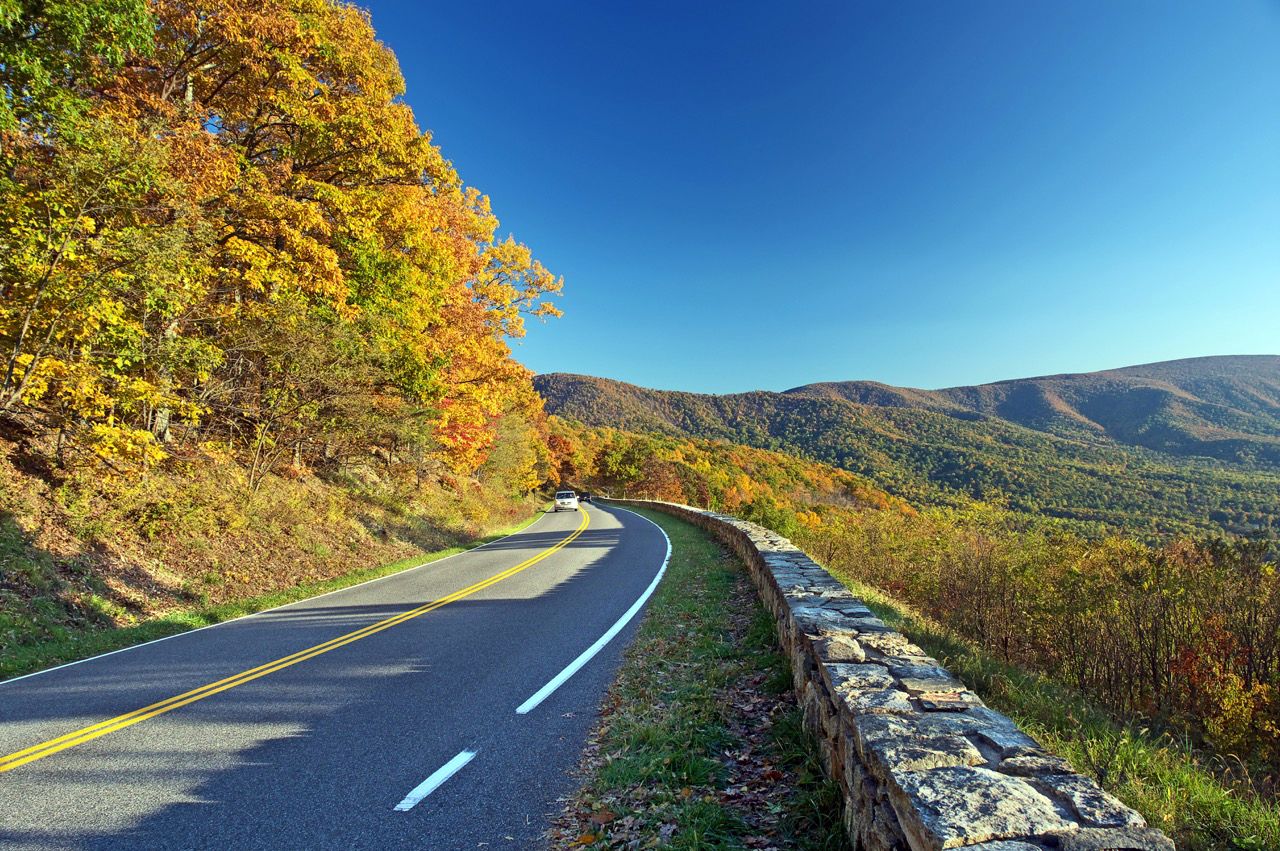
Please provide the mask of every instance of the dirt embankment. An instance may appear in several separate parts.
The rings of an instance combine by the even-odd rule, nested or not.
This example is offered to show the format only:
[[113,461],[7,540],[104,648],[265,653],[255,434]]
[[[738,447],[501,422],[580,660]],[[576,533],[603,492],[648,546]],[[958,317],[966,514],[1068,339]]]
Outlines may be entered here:
[[324,478],[301,469],[267,477],[256,491],[249,487],[245,471],[233,458],[210,447],[191,450],[148,470],[116,471],[80,458],[62,467],[48,460],[54,455],[32,435],[12,427],[0,434],[0,655],[85,632],[135,624],[177,612],[256,597],[465,543],[529,514],[530,503],[494,495],[475,482],[447,484],[400,481],[373,467]]

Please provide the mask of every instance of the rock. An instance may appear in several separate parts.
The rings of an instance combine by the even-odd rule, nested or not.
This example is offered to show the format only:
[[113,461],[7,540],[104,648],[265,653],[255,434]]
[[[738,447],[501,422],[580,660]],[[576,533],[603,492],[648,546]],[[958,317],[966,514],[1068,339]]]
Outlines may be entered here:
[[849,629],[848,618],[840,612],[820,607],[801,604],[792,604],[791,613],[801,631],[814,636],[845,632]]
[[916,770],[949,765],[985,765],[987,760],[968,738],[966,725],[954,717],[915,713],[888,715],[867,715],[856,719],[854,743],[864,762],[873,767],[877,776],[886,778],[896,768]]
[[1106,792],[1092,779],[1076,773],[1037,775],[1030,781],[1044,793],[1067,803],[1080,819],[1089,826],[1104,827],[1146,827],[1143,817]]
[[790,598],[801,599],[812,601],[850,603],[863,610],[869,612],[848,589],[842,586],[832,587],[822,584],[816,585],[799,582],[791,583],[784,583],[780,579],[779,584],[781,592]]
[[875,714],[884,713],[914,713],[915,711],[906,692],[893,689],[878,689],[876,690],[852,691],[843,692],[840,696],[844,703],[856,715],[867,713]]
[[866,616],[851,618],[848,623],[849,627],[861,634],[874,633],[895,633],[895,631],[878,618],[869,614]]
[[870,627],[872,622],[877,620],[869,609],[855,599],[847,600],[837,600],[827,599],[822,603],[823,607],[837,611],[846,617],[868,622],[866,626]]
[[900,849],[903,833],[892,806],[887,799],[880,799],[872,808],[870,829],[867,834],[871,841],[867,843],[867,848]]
[[879,773],[886,774],[892,771],[918,771],[949,766],[972,766],[983,765],[986,761],[980,751],[967,739],[962,736],[886,737],[867,744],[863,749],[864,758],[875,766]]
[[946,736],[966,738],[973,726],[967,722],[962,713],[942,715],[916,713],[908,716],[877,716],[857,719],[853,726],[858,741],[865,744],[893,738],[901,739]]
[[1175,845],[1169,838],[1159,831],[1146,828],[1082,828],[1077,830],[1058,834],[1057,838],[1060,851],[1175,851]]
[[952,692],[961,690],[965,687],[942,667],[933,665],[916,665],[891,665],[888,670],[898,679],[900,687],[913,694],[932,692]]
[[[891,656],[881,656],[874,660],[888,667],[894,666],[915,665],[935,665],[939,664],[936,659],[926,656]],[[868,653],[869,658],[874,658],[872,653]]]
[[894,683],[893,678],[883,666],[872,663],[859,664],[851,663],[831,663],[823,666],[827,682],[833,693],[837,694],[849,691],[858,691],[870,689],[889,689]]
[[1044,754],[1029,754],[1011,757],[1003,760],[999,763],[998,769],[1005,773],[1017,776],[1033,776],[1041,774],[1071,774],[1073,770],[1068,761],[1060,757]]
[[985,706],[975,693],[966,690],[956,692],[942,693],[931,693],[920,695],[919,699],[922,709],[929,711],[962,711],[970,708]]
[[895,787],[891,794],[894,807],[911,847],[917,851],[938,851],[994,840],[1023,838],[1053,831],[1068,832],[1075,826],[1062,818],[1054,804],[1024,781],[981,767],[955,766],[925,771],[896,771],[891,774]]
[[[996,758],[1030,753],[1044,755],[1034,740],[1019,731],[1012,720],[985,707],[969,707],[962,711],[946,712],[923,712],[904,717],[858,720],[854,727],[861,741],[868,742],[887,736],[897,737],[928,736],[958,736],[968,738],[976,744],[986,745]],[[1005,754],[991,742],[1001,742],[1011,753]]]
[[834,635],[814,642],[814,652],[819,659],[828,664],[835,663],[859,663],[865,660],[865,653],[852,635]]
[[[902,635],[893,631],[863,633],[860,629],[860,642],[866,650],[873,650],[882,656],[890,656],[928,658],[923,650],[909,641]],[[852,628],[859,629],[858,625]]]
[[1018,729],[1012,720],[1003,715],[985,707],[970,709],[964,713],[973,725],[973,733],[998,751],[1001,757],[1008,757],[1026,754],[1042,754],[1043,750],[1038,742]]

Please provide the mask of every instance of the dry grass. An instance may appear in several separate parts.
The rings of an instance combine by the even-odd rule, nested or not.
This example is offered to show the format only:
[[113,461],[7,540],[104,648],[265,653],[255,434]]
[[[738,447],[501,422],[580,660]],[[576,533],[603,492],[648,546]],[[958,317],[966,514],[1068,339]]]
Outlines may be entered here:
[[268,476],[256,491],[249,487],[243,467],[210,449],[141,474],[115,474],[96,466],[57,471],[27,454],[21,443],[0,439],[0,677],[11,676],[329,590],[349,579],[421,562],[427,555],[456,551],[532,515],[533,501],[505,499],[472,482],[454,490],[435,483],[421,486],[378,476],[367,470],[335,482],[307,474]]
[[666,530],[674,546],[667,574],[654,595],[605,704],[604,717],[590,744],[583,764],[584,786],[566,806],[549,838],[553,848],[800,849],[827,851],[848,848],[840,819],[840,792],[823,777],[813,741],[803,726],[790,690],[791,677],[786,659],[778,652],[771,619],[760,605],[739,561],[697,528],[667,515],[643,512]]

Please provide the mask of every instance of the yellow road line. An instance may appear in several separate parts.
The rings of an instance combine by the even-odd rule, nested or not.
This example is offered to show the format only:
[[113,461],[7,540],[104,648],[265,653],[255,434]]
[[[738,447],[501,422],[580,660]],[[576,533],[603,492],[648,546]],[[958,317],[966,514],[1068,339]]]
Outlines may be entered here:
[[234,675],[132,711],[0,757],[0,774],[10,770],[230,689],[320,655],[415,618],[496,584],[532,566],[566,546],[584,532],[589,524],[589,515],[583,510],[579,527],[555,545],[510,568],[439,599],[322,643]]

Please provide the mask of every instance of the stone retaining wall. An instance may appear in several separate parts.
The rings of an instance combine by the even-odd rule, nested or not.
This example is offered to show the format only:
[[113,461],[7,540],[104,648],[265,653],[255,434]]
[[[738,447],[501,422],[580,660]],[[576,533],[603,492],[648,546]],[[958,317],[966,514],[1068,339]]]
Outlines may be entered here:
[[1013,721],[989,708],[924,651],[875,617],[850,591],[790,541],[756,524],[692,507],[652,501],[619,499],[608,502],[650,508],[682,518],[712,533],[743,559],[766,607],[775,615],[781,645],[791,658],[797,695],[807,723],[818,739],[825,768],[839,784],[845,800],[844,824],[857,851],[938,851],[957,847],[986,851],[1148,851],[1174,849],[1166,835],[1145,825],[1144,819],[1019,730]]

